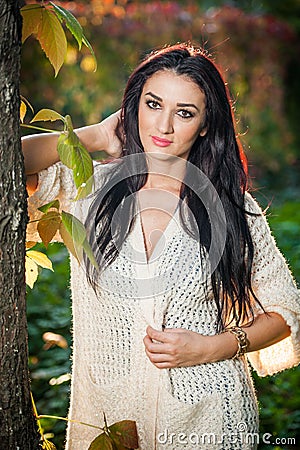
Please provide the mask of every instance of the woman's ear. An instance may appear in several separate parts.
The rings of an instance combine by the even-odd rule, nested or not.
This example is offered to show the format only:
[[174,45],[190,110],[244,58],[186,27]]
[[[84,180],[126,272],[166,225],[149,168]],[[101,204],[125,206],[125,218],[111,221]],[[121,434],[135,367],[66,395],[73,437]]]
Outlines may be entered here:
[[207,132],[207,127],[203,127],[205,128],[202,128],[199,134],[201,137],[205,136]]

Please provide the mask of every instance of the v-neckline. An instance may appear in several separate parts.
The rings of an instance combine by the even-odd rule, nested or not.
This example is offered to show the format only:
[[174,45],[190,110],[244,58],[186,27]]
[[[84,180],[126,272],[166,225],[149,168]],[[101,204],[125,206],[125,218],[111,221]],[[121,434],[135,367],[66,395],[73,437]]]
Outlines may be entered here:
[[140,228],[143,246],[143,251],[145,259],[146,264],[148,265],[152,263],[155,258],[157,251],[158,250],[160,245],[163,238],[167,239],[169,232],[170,229],[178,212],[179,202],[178,203],[171,217],[158,240],[155,245],[150,255],[151,256],[148,256],[146,243],[146,239],[143,226],[141,214],[141,211],[138,212],[139,220],[138,220]]

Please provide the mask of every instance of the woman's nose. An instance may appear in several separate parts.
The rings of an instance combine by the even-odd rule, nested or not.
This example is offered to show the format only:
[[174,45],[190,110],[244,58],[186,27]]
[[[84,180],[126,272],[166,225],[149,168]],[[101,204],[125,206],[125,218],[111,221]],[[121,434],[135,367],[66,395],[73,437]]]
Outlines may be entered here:
[[173,115],[171,112],[163,111],[162,114],[159,115],[158,120],[158,125],[157,127],[161,134],[170,134],[174,132],[173,123]]

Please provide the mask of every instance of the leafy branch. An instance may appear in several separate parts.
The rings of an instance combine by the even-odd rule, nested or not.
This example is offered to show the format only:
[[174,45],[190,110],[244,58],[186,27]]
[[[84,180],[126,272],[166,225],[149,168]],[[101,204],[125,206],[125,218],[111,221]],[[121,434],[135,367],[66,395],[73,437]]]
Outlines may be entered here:
[[46,450],[56,450],[55,445],[46,438],[44,434],[41,422],[41,419],[49,418],[55,420],[60,420],[94,428],[103,431],[92,442],[87,450],[134,450],[138,448],[138,440],[136,422],[129,420],[124,420],[116,423],[110,426],[108,426],[106,417],[103,411],[104,419],[104,427],[97,426],[80,421],[58,416],[46,415],[39,415],[32,395],[31,393],[31,397],[34,414],[37,421],[39,431],[41,436],[42,448]]
[[[59,200],[56,199],[43,206],[38,208],[43,214],[37,222],[37,230],[43,244],[47,247],[58,232],[63,242],[76,259],[81,262],[83,258],[83,250],[85,253],[95,267],[99,267],[96,261],[89,243],[88,243],[86,230],[81,222],[76,217],[69,213],[64,211],[59,211],[60,207]],[[51,262],[44,253],[29,249],[26,253],[26,283],[32,288],[38,276],[38,266],[49,269],[53,271]],[[30,242],[27,247],[31,248],[36,244],[36,242]]]
[[97,64],[95,54],[91,45],[86,37],[80,24],[76,18],[66,9],[50,1],[49,3],[40,3],[27,5],[21,8],[21,12],[23,20],[22,40],[23,44],[30,35],[34,35],[39,42],[46,55],[55,70],[55,78],[64,62],[67,52],[67,39],[61,23],[64,23],[76,40],[80,51],[83,44],[88,48],[92,55],[94,62],[94,69],[96,72]]
[[[74,201],[84,198],[91,193],[94,183],[94,172],[92,158],[75,133],[73,129],[71,117],[68,115],[64,117],[56,111],[49,109],[41,109],[33,118],[30,123],[45,121],[62,121],[63,125],[63,130],[60,134],[58,141],[57,150],[63,164],[72,170],[74,182],[77,189],[77,194]],[[43,243],[47,247],[58,231],[62,240],[68,249],[75,257],[81,263],[84,249],[87,256],[95,267],[98,267],[91,248],[88,242],[85,229],[82,223],[73,215],[64,211],[59,211],[60,206],[59,200],[55,200],[39,208],[39,210],[44,213],[37,223],[37,230]],[[38,276],[38,266],[53,270],[51,263],[47,256],[40,252],[28,250],[26,253],[26,283],[32,288]],[[29,102],[25,99],[21,99],[22,117],[22,121],[21,126],[29,126],[23,122],[27,111],[27,103],[33,111],[33,109]],[[34,125],[28,125],[34,128],[48,132],[54,132],[51,129],[38,127]]]

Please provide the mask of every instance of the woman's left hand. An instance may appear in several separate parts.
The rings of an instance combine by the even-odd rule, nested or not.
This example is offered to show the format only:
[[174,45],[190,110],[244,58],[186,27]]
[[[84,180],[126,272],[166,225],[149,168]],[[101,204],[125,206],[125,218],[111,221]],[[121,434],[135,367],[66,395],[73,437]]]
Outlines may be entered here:
[[189,330],[180,328],[172,329],[166,329],[163,331],[159,331],[149,326],[146,329],[147,334],[144,338],[145,351],[149,359],[156,367],[161,369],[166,368],[171,368],[187,366],[191,366],[207,362],[207,355],[209,354],[210,340],[210,336],[205,336]]

